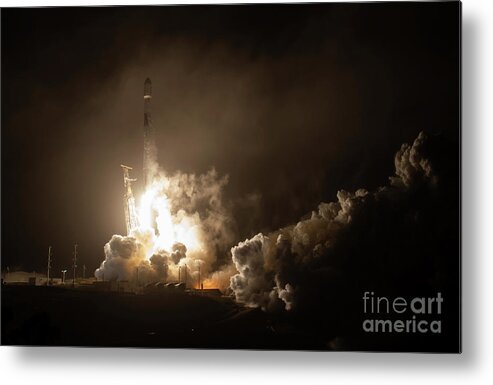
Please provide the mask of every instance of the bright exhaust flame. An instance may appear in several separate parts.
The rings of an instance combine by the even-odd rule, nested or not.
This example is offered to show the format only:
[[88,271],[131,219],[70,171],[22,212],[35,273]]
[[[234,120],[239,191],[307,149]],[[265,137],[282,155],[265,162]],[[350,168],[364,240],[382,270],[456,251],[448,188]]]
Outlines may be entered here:
[[196,215],[189,216],[184,210],[179,210],[174,216],[171,211],[171,203],[166,193],[162,193],[169,187],[169,181],[165,179],[153,182],[142,195],[138,210],[140,226],[139,231],[144,232],[151,231],[157,234],[152,248],[147,251],[147,258],[149,258],[157,251],[162,249],[171,251],[174,244],[181,243],[185,245],[188,251],[195,252],[200,250],[199,231]]

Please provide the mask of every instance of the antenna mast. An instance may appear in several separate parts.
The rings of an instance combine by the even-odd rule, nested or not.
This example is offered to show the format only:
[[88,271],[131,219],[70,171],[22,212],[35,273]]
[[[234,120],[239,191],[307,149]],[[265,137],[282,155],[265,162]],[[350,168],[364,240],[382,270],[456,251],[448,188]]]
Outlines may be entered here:
[[48,258],[47,263],[47,286],[50,285],[50,274],[51,266],[52,258],[51,260],[52,255],[52,251],[51,253],[52,246],[49,246]]
[[73,256],[74,254],[73,263],[73,280],[72,284],[74,288],[75,286],[75,278],[77,263],[77,256],[78,252],[77,249],[78,245],[76,244],[74,245],[74,249]]

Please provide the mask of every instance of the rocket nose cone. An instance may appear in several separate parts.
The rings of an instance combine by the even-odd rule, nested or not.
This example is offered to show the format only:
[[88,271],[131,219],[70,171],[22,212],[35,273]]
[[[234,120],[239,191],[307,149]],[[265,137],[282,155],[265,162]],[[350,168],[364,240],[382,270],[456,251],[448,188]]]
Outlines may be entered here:
[[152,84],[150,79],[148,78],[147,78],[144,83],[144,96],[151,96],[152,92]]

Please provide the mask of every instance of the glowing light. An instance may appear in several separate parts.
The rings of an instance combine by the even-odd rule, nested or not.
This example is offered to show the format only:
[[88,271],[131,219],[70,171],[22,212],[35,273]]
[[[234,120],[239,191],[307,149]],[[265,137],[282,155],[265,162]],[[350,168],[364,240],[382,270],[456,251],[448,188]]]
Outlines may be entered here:
[[200,230],[199,226],[200,220],[197,213],[190,215],[182,209],[173,214],[170,198],[167,194],[166,188],[170,183],[164,178],[152,183],[143,194],[140,200],[138,211],[140,226],[139,231],[144,232],[150,232],[157,237],[153,240],[151,248],[146,253],[149,259],[155,251],[164,249],[171,252],[172,248],[175,243],[183,243],[187,248],[187,250],[192,252],[201,249],[199,237]]

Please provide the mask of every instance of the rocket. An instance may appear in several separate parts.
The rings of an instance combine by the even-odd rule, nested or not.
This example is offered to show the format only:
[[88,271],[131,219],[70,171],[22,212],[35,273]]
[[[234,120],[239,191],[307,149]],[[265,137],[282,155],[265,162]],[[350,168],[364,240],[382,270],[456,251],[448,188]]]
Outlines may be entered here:
[[143,128],[144,134],[143,170],[144,188],[146,188],[151,184],[153,176],[157,167],[157,149],[155,144],[154,131],[152,123],[151,110],[152,88],[151,80],[147,78],[144,83],[144,124]]

